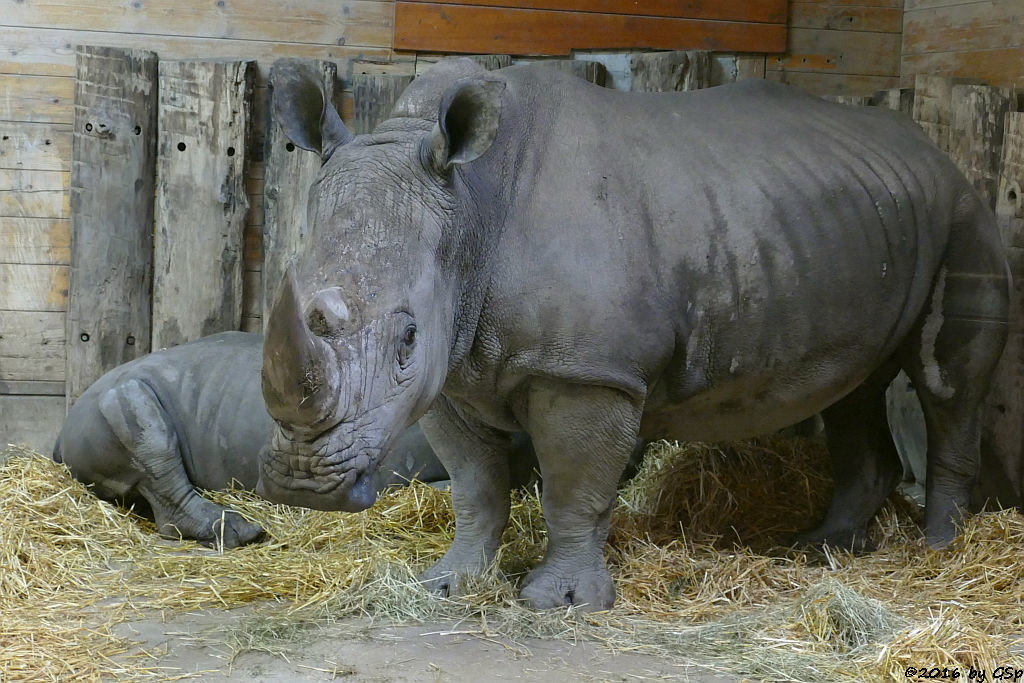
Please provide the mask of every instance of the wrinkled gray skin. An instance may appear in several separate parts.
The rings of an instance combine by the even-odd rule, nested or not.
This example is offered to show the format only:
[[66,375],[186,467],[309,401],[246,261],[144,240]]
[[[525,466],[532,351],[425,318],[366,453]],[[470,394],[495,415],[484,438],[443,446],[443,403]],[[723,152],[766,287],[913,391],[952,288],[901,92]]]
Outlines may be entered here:
[[[121,501],[154,518],[161,534],[174,538],[193,538],[210,545],[220,542],[222,514],[224,547],[234,547],[256,540],[263,530],[234,512],[201,497],[195,489],[224,490],[234,481],[238,487],[252,491],[258,480],[259,454],[269,441],[273,423],[264,406],[260,386],[263,340],[258,334],[229,331],[148,355],[109,371],[82,394],[69,413],[55,447],[54,460],[65,463],[76,478],[88,484],[102,498]],[[426,482],[447,479],[447,475],[416,425],[405,431],[374,478],[377,489],[409,481],[414,475]],[[520,467],[530,468],[530,454],[526,442]]]
[[369,135],[352,138],[317,88],[318,77],[290,64],[280,68],[275,105],[292,142],[322,154],[325,164],[310,194],[308,247],[282,283],[268,326],[263,387],[269,410],[279,421],[257,489],[271,499],[317,508],[357,510],[373,503],[372,473],[380,454],[419,416],[425,433],[451,475],[457,531],[449,552],[421,578],[442,591],[458,591],[461,577],[480,573],[492,560],[509,513],[508,434],[522,429],[533,439],[545,484],[542,500],[550,537],[545,557],[523,582],[522,597],[538,608],[574,604],[608,608],[616,593],[602,557],[617,481],[636,439],[733,440],[769,432],[822,412],[837,482],[830,508],[820,524],[800,537],[805,543],[861,544],[867,524],[901,477],[899,461],[886,424],[884,389],[901,367],[918,387],[928,423],[927,541],[936,547],[951,540],[978,468],[978,408],[1007,335],[1008,275],[992,216],[956,169],[916,126],[885,110],[834,105],[786,86],[756,81],[685,93],[620,94],[543,67],[521,66],[487,73],[466,60],[450,60],[412,84],[389,119]]

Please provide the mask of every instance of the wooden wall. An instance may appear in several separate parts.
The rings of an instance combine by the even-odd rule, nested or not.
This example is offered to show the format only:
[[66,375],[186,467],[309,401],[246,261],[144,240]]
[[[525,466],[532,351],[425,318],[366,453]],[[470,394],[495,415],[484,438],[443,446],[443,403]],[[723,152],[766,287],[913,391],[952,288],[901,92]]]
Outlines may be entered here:
[[1024,87],[1024,2],[1020,0],[906,0],[901,77],[904,86],[913,86],[916,74],[934,74],[981,80],[992,85]]
[[[152,49],[163,59],[247,57],[259,60],[260,72],[256,94],[258,103],[266,100],[265,77],[273,60],[282,56],[315,57],[338,61],[343,75],[352,70],[370,70],[395,58],[392,48],[393,0],[293,0],[284,13],[278,3],[213,0],[207,3],[183,3],[173,0],[116,3],[82,0],[68,3],[28,0],[6,5],[0,21],[0,390],[0,445],[19,440],[45,451],[51,447],[64,414],[65,333],[70,255],[69,183],[76,43]],[[247,217],[244,286],[246,301],[244,327],[259,329],[259,312],[263,175],[262,146],[254,147],[245,186],[252,206]],[[414,69],[408,57],[397,57],[397,68]],[[256,126],[262,128],[266,108],[258,106]],[[351,111],[351,97],[342,103]]]
[[767,64],[767,78],[797,85],[817,94],[865,95],[898,85],[900,73],[900,53],[904,0],[791,0],[790,5],[788,54],[781,56],[769,56]]
[[[0,394],[0,444],[19,440],[47,450],[63,417],[65,370],[65,313],[68,305],[69,227],[68,189],[72,138],[75,44],[87,44],[155,50],[162,59],[205,58],[246,58],[259,60],[254,129],[262,131],[265,124],[266,75],[273,60],[281,56],[314,57],[337,62],[344,83],[355,73],[416,73],[418,55],[393,50],[395,0],[294,0],[285,6],[266,0],[212,0],[203,3],[155,0],[125,2],[22,0],[5,4],[0,23]],[[790,55],[768,61],[768,77],[796,83],[820,93],[866,93],[892,84],[898,67],[901,0],[800,0],[791,3]],[[243,328],[260,330],[261,255],[260,228],[263,222],[263,148],[251,149],[246,188],[251,205],[246,223]],[[352,94],[342,94],[343,117],[351,119]],[[745,76],[764,74],[756,65]]]

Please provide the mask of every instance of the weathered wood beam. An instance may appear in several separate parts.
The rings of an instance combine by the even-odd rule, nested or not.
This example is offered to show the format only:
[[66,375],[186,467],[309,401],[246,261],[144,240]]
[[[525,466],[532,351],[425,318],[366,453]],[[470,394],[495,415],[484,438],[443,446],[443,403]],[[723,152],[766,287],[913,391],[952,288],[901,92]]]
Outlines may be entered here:
[[156,125],[157,57],[153,52],[84,46],[78,48],[71,174],[71,261],[67,310],[67,347],[66,392],[68,408],[93,381],[112,368],[150,351],[150,304]]
[[159,349],[191,341],[208,334],[241,328],[243,232],[249,207],[244,181],[256,63],[252,61],[164,61],[160,62],[158,176],[154,263],[152,347]]

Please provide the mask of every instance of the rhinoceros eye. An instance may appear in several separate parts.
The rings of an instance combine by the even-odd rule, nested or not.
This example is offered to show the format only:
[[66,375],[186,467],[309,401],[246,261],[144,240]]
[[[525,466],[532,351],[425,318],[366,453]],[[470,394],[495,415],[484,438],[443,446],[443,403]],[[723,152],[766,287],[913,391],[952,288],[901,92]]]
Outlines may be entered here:
[[403,344],[410,347],[415,343],[416,335],[416,325],[410,325],[405,328],[402,340]]

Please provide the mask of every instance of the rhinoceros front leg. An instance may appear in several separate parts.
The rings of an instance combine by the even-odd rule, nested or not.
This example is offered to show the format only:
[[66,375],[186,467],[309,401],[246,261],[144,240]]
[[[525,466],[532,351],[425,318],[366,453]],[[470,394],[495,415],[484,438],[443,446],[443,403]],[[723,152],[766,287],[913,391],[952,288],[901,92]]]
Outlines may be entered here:
[[544,560],[527,576],[520,597],[538,609],[580,604],[591,610],[607,609],[614,603],[617,591],[602,558],[618,483],[636,443],[642,407],[620,391],[606,387],[566,384],[537,378],[531,383],[524,422],[534,442],[544,484],[542,501],[548,532],[548,544]]
[[260,527],[245,520],[237,513],[200,497],[188,477],[183,463],[178,435],[151,388],[143,382],[133,379],[109,390],[100,401],[100,411],[129,454],[131,464],[139,475],[136,487],[139,493],[151,506],[159,533],[168,538],[193,538],[207,545],[223,543],[223,547],[236,547],[253,541],[263,533]]
[[514,447],[510,435],[497,431],[462,413],[441,395],[426,415],[419,422],[430,444],[451,478],[451,493],[456,525],[454,541],[444,556],[419,577],[424,584],[446,596],[458,594],[462,579],[482,574],[493,561],[510,512],[509,458]]

